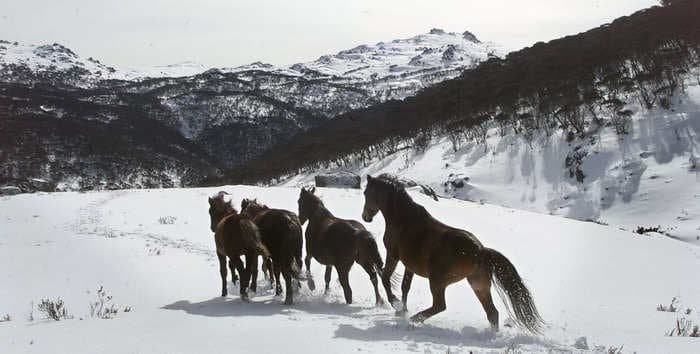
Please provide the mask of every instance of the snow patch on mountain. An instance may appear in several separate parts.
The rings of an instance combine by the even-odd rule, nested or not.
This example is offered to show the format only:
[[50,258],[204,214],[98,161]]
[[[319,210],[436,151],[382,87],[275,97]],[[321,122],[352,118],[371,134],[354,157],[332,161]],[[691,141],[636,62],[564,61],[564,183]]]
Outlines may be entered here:
[[491,56],[503,56],[506,52],[502,47],[492,43],[482,43],[471,32],[457,33],[444,31],[440,29],[433,29],[428,33],[405,39],[398,39],[388,42],[380,42],[374,45],[363,44],[334,54],[324,55],[311,62],[294,64],[287,67],[280,67],[259,62],[233,68],[221,69],[225,72],[238,72],[252,70],[270,71],[299,76],[335,78],[350,82],[376,81],[390,77],[404,76],[430,69],[440,69],[440,70],[469,68]]
[[[636,104],[627,107],[632,113],[630,134],[616,135],[614,127],[604,126],[582,138],[570,140],[564,132],[558,131],[549,136],[541,132],[531,139],[510,133],[502,136],[496,128],[489,129],[486,144],[471,142],[456,148],[448,138],[437,139],[423,152],[405,149],[367,166],[362,166],[349,170],[362,175],[389,172],[429,185],[439,194],[460,199],[492,203],[520,209],[613,225],[629,231],[654,231],[692,243],[700,244],[700,85],[695,81],[670,109],[655,108],[649,111]],[[312,183],[314,172],[289,178],[283,185],[300,185]]]

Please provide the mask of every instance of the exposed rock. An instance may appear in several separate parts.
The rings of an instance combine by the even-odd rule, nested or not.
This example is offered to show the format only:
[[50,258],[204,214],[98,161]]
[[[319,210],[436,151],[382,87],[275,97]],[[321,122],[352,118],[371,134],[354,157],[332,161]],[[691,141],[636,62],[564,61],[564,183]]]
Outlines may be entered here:
[[352,173],[346,172],[332,172],[334,173],[321,174],[315,176],[315,183],[316,187],[344,188],[360,189],[361,182],[361,178],[357,175]]
[[0,187],[0,195],[7,196],[20,194],[23,193],[21,189],[15,186],[2,186],[4,187]]
[[481,42],[474,34],[469,31],[465,31],[463,34],[463,38],[466,40],[476,43],[481,43]]
[[47,181],[43,179],[33,178],[28,181],[31,186],[35,191],[48,192],[52,192],[56,189],[54,185],[48,181]]

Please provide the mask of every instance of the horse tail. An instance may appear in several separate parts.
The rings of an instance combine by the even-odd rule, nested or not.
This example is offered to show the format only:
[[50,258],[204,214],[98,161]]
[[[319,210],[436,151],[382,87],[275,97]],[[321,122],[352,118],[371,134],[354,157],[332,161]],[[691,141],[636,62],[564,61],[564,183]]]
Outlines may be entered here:
[[239,224],[241,233],[241,237],[246,246],[252,251],[266,258],[271,258],[271,254],[267,248],[262,242],[260,232],[258,228],[255,223],[251,220],[246,218],[241,218]]
[[534,300],[530,292],[519,275],[515,267],[504,255],[497,251],[489,248],[483,248],[480,252],[482,265],[486,266],[490,270],[500,297],[504,303],[511,318],[514,317],[516,324],[534,334],[541,333],[544,322],[539,313],[535,305]]
[[379,276],[381,277],[383,270],[384,264],[381,256],[378,249],[378,246],[375,239],[369,231],[363,230],[358,233],[358,259],[363,260],[369,261],[372,267]]
[[302,275],[302,268],[303,262],[302,257],[303,235],[301,223],[297,215],[291,212],[285,214],[288,218],[288,242],[290,242],[289,247],[292,251],[290,255],[290,270],[293,278],[300,280],[306,280],[306,276]]

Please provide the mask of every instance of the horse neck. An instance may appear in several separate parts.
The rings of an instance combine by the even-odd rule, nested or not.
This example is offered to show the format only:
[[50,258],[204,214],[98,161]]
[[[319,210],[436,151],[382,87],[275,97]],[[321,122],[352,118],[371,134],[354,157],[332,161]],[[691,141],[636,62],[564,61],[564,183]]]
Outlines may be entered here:
[[423,207],[416,203],[407,195],[402,195],[401,192],[395,191],[390,194],[389,199],[384,207],[380,209],[385,217],[385,218],[387,224],[401,223],[409,223],[423,218],[427,213]]
[[321,201],[318,201],[318,204],[316,205],[309,218],[310,223],[312,222],[317,223],[315,222],[320,222],[328,218],[333,217],[333,215],[325,206]]

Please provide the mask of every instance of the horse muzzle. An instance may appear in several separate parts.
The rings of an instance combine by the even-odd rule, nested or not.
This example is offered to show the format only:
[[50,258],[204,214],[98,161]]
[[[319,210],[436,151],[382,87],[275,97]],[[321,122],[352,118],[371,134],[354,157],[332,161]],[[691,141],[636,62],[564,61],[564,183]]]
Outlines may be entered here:
[[368,210],[363,210],[362,217],[362,219],[366,222],[372,222],[373,220],[374,215],[376,215],[376,212],[372,213],[367,211]]

